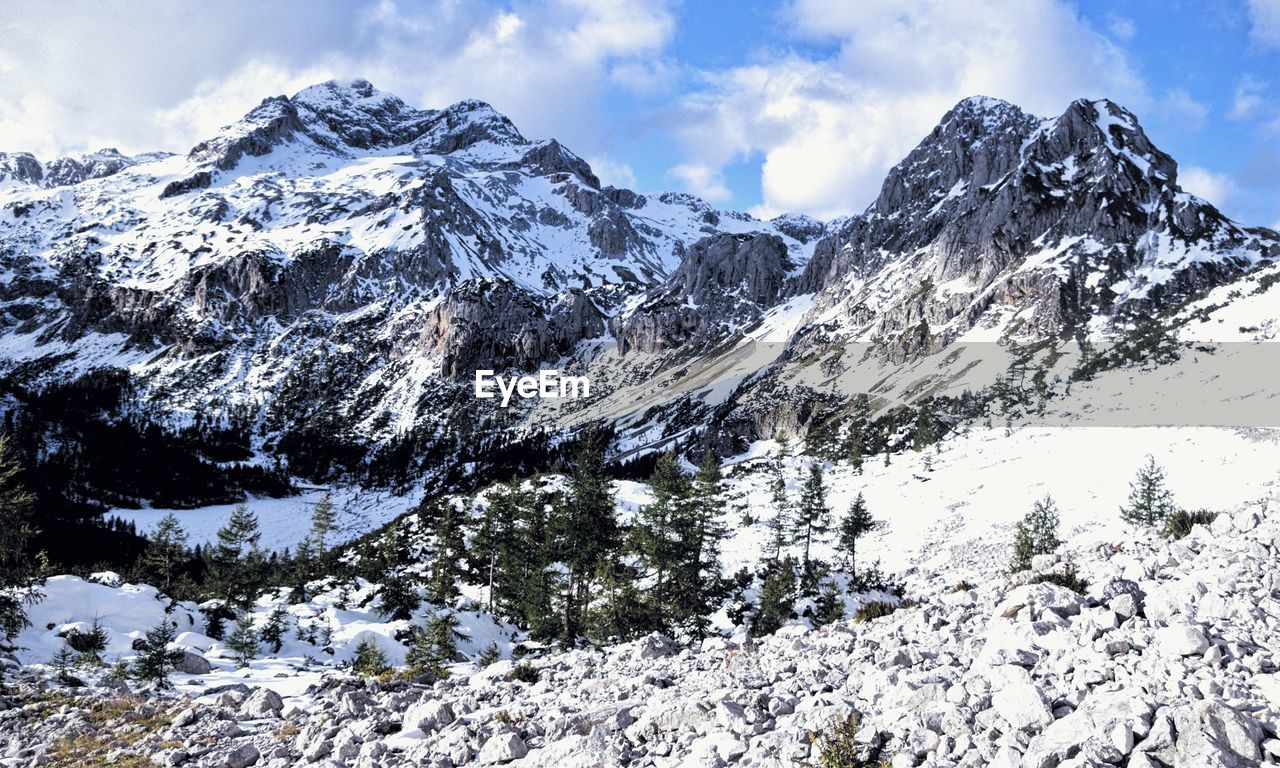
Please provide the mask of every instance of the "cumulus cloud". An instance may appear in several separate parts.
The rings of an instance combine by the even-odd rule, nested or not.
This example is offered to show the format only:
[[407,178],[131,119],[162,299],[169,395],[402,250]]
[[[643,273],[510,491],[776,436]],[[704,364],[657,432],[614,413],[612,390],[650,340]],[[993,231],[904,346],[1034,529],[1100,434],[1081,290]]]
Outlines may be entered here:
[[1178,179],[1179,185],[1186,191],[1212,203],[1220,209],[1229,205],[1235,188],[1235,183],[1228,175],[1214,172],[1198,166],[1189,166],[1179,169]]
[[1139,109],[1153,102],[1121,49],[1064,3],[1053,0],[978,0],[972,4],[935,0],[907,5],[891,0],[872,0],[855,4],[834,0],[798,0],[789,7],[792,30],[798,41],[833,49],[831,56],[813,57],[788,52],[761,63],[706,75],[706,87],[685,101],[681,139],[690,157],[696,157],[710,176],[729,162],[757,151],[763,155],[761,216],[797,210],[826,218],[862,209],[874,197],[885,172],[925,135],[947,109],[966,96],[981,94],[1004,98],[1038,114],[1057,114],[1074,98],[1109,96]]
[[680,182],[685,190],[713,203],[728,202],[733,196],[726,183],[720,170],[706,165],[695,163],[686,163],[677,165],[670,169],[669,175]]
[[634,170],[629,164],[612,160],[605,157],[587,157],[587,161],[600,180],[602,184],[621,188],[634,189],[638,186],[638,179]]
[[491,101],[531,137],[558,137],[583,154],[603,156],[608,112],[601,104],[610,88],[657,89],[672,74],[664,52],[674,33],[675,18],[666,4],[631,0],[601,3],[578,0],[503,3],[442,0],[406,3],[325,1],[263,3],[240,0],[205,5],[143,0],[124,6],[77,0],[70,5],[28,4],[7,10],[0,22],[0,74],[0,149],[27,149],[45,156],[111,144],[130,152],[158,149],[182,151],[248,110],[266,96],[290,93],[324,79],[362,77],[418,106],[442,107],[466,97]]

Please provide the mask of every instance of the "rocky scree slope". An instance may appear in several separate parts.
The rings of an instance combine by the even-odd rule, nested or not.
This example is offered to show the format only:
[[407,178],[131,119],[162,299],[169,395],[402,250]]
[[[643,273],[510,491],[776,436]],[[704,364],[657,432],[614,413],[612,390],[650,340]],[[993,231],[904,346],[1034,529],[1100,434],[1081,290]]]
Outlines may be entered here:
[[[952,583],[946,573],[914,573],[910,585],[919,602],[863,624],[843,621],[812,631],[795,625],[763,639],[710,640],[698,649],[681,648],[658,635],[601,652],[579,651],[534,660],[535,684],[510,679],[510,661],[469,673],[465,666],[432,687],[378,684],[333,675],[306,695],[284,700],[268,690],[212,691],[203,705],[155,698],[143,707],[164,713],[161,722],[120,752],[148,754],[161,764],[203,766],[444,766],[513,763],[524,765],[789,765],[817,758],[809,734],[852,712],[861,718],[858,742],[898,766],[1160,767],[1248,766],[1280,763],[1280,577],[1273,568],[1280,554],[1280,517],[1266,505],[1249,505],[1178,541],[1139,536],[1119,543],[1071,545],[1011,580],[994,575],[977,586]],[[88,733],[89,699],[12,706],[0,715],[7,764],[39,766],[50,743]],[[1089,582],[1085,595],[1032,577],[1069,570]],[[115,721],[98,739],[129,733],[130,726]]]

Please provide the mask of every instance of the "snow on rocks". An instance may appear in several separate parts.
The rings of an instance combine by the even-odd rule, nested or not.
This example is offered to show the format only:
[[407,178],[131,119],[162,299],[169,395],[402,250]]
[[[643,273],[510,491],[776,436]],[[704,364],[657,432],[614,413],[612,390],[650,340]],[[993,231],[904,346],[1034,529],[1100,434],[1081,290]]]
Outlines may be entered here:
[[[1117,765],[1139,768],[1280,764],[1280,631],[1275,564],[1280,557],[1280,516],[1247,509],[1230,516],[1246,523],[1206,527],[1181,542],[1137,536],[1114,545],[1082,541],[1065,546],[1060,559],[1039,564],[1060,576],[1067,563],[1088,586],[1084,595],[1026,574],[1020,585],[1002,577],[959,587],[946,570],[910,574],[908,590],[920,603],[866,623],[843,621],[812,630],[797,626],[765,638],[719,637],[689,649],[658,635],[599,651],[582,649],[530,658],[537,682],[517,680],[510,660],[484,668],[456,663],[449,678],[433,683],[362,680],[337,672],[312,673],[310,688],[281,679],[255,678],[231,687],[208,685],[195,705],[182,699],[155,698],[152,707],[171,707],[155,734],[136,741],[160,765],[361,768],[481,765],[580,766],[776,765],[816,760],[811,735],[854,713],[861,719],[857,743],[896,766],[988,766],[1054,768]],[[0,712],[0,753],[9,765],[37,765],[52,743],[75,731],[78,716],[57,715],[61,702],[34,715],[20,708]],[[91,687],[89,697],[114,695]]]

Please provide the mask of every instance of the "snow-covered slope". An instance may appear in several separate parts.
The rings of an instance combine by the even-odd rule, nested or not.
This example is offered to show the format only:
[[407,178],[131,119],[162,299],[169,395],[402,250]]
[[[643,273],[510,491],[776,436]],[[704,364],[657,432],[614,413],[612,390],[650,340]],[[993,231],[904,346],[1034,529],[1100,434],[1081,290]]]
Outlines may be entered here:
[[[578,650],[534,659],[518,677],[508,660],[481,669],[471,662],[452,664],[452,676],[431,686],[362,680],[324,671],[327,661],[260,662],[235,673],[226,669],[216,643],[186,634],[181,646],[216,665],[204,675],[178,675],[182,697],[131,705],[132,717],[113,715],[115,691],[37,696],[31,678],[17,683],[32,701],[0,718],[0,735],[11,765],[38,765],[76,736],[79,755],[141,756],[181,764],[286,766],[328,759],[368,767],[511,763],[531,766],[784,764],[817,759],[835,723],[853,714],[861,723],[845,746],[907,766],[1246,766],[1280,762],[1279,582],[1273,566],[1280,553],[1280,519],[1274,497],[1227,511],[1181,540],[1158,540],[1149,533],[1075,538],[1057,555],[1040,557],[1034,572],[965,583],[951,570],[922,569],[908,584],[915,602],[869,622],[839,621],[815,631],[795,625],[763,639],[717,638],[685,650],[658,636],[603,650]],[[116,590],[62,577],[52,587],[69,605],[46,609],[52,623],[90,620],[89,594],[112,627],[111,648],[123,647],[131,625],[163,611],[150,589],[126,586]],[[360,612],[310,605],[290,609],[297,620],[334,626],[340,656],[357,636],[378,638],[396,652],[383,626],[367,622]],[[1021,583],[1034,575],[1068,574],[1086,580],[1081,593],[1053,583]]]

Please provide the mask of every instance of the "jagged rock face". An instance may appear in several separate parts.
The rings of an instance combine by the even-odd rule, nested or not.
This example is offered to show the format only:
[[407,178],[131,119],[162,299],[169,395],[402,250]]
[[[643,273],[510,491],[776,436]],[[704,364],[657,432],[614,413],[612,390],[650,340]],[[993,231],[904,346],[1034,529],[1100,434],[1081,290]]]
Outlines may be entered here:
[[703,238],[690,248],[673,274],[642,305],[616,322],[613,329],[622,353],[629,351],[656,352],[693,342],[695,346],[732,337],[735,328],[753,322],[780,297],[789,263],[787,246],[779,236],[764,234],[726,235]]
[[[530,141],[488,104],[467,100],[440,110],[417,109],[359,79],[270,98],[184,155],[124,157],[113,150],[43,163],[24,153],[0,155],[1,334],[24,334],[0,369],[46,357],[69,371],[128,365],[157,409],[245,401],[289,419],[291,408],[273,405],[280,376],[305,355],[324,355],[333,386],[318,395],[331,410],[407,427],[449,414],[409,412],[405,405],[472,375],[474,367],[530,369],[562,360],[587,365],[598,346],[578,343],[614,335],[622,361],[612,379],[663,390],[655,371],[702,356],[711,368],[758,324],[789,345],[769,367],[837,356],[848,342],[874,342],[883,361],[901,362],[943,349],[975,328],[993,337],[1044,338],[1075,328],[1147,316],[1280,254],[1276,233],[1240,226],[1176,187],[1176,164],[1149,141],[1132,115],[1110,102],[1075,102],[1058,118],[1044,121],[996,99],[963,100],[888,176],[877,200],[861,215],[827,224],[793,214],[762,222],[678,192],[646,195],[601,185],[587,163],[554,140]],[[770,387],[788,377],[764,375],[716,391],[719,401],[652,402],[639,392],[649,423],[665,422],[673,434],[738,398],[770,410],[747,413],[717,410],[737,440],[754,430],[809,423],[817,406],[778,407]]]
[[[1132,114],[1109,101],[1076,101],[1057,119],[1040,121],[997,99],[973,98],[960,103],[922,143],[889,173],[880,195],[865,214],[845,221],[838,231],[819,241],[804,273],[789,286],[791,294],[818,293],[821,307],[847,306],[849,322],[866,336],[886,339],[889,358],[902,360],[922,351],[934,351],[973,327],[994,306],[1008,306],[1021,313],[1022,332],[1041,337],[1082,325],[1093,317],[1148,314],[1237,275],[1260,262],[1280,256],[1274,233],[1240,227],[1206,203],[1179,190],[1174,160],[1151,144]],[[1220,253],[1207,264],[1196,255],[1204,245]],[[927,331],[936,336],[926,344],[911,338]]]
[[[106,148],[96,152],[77,156],[62,157],[43,164],[32,155],[24,152],[12,153],[0,152],[0,181],[8,179],[45,188],[73,185],[87,180],[107,177],[139,162],[139,158],[132,158],[124,155],[114,148]],[[162,157],[162,154],[148,157]]]
[[507,282],[477,281],[466,282],[451,290],[427,317],[414,352],[442,359],[442,373],[452,377],[472,377],[478,369],[531,369],[569,353],[578,340],[598,337],[604,330],[604,318],[582,291],[571,291],[548,300],[535,299]]

